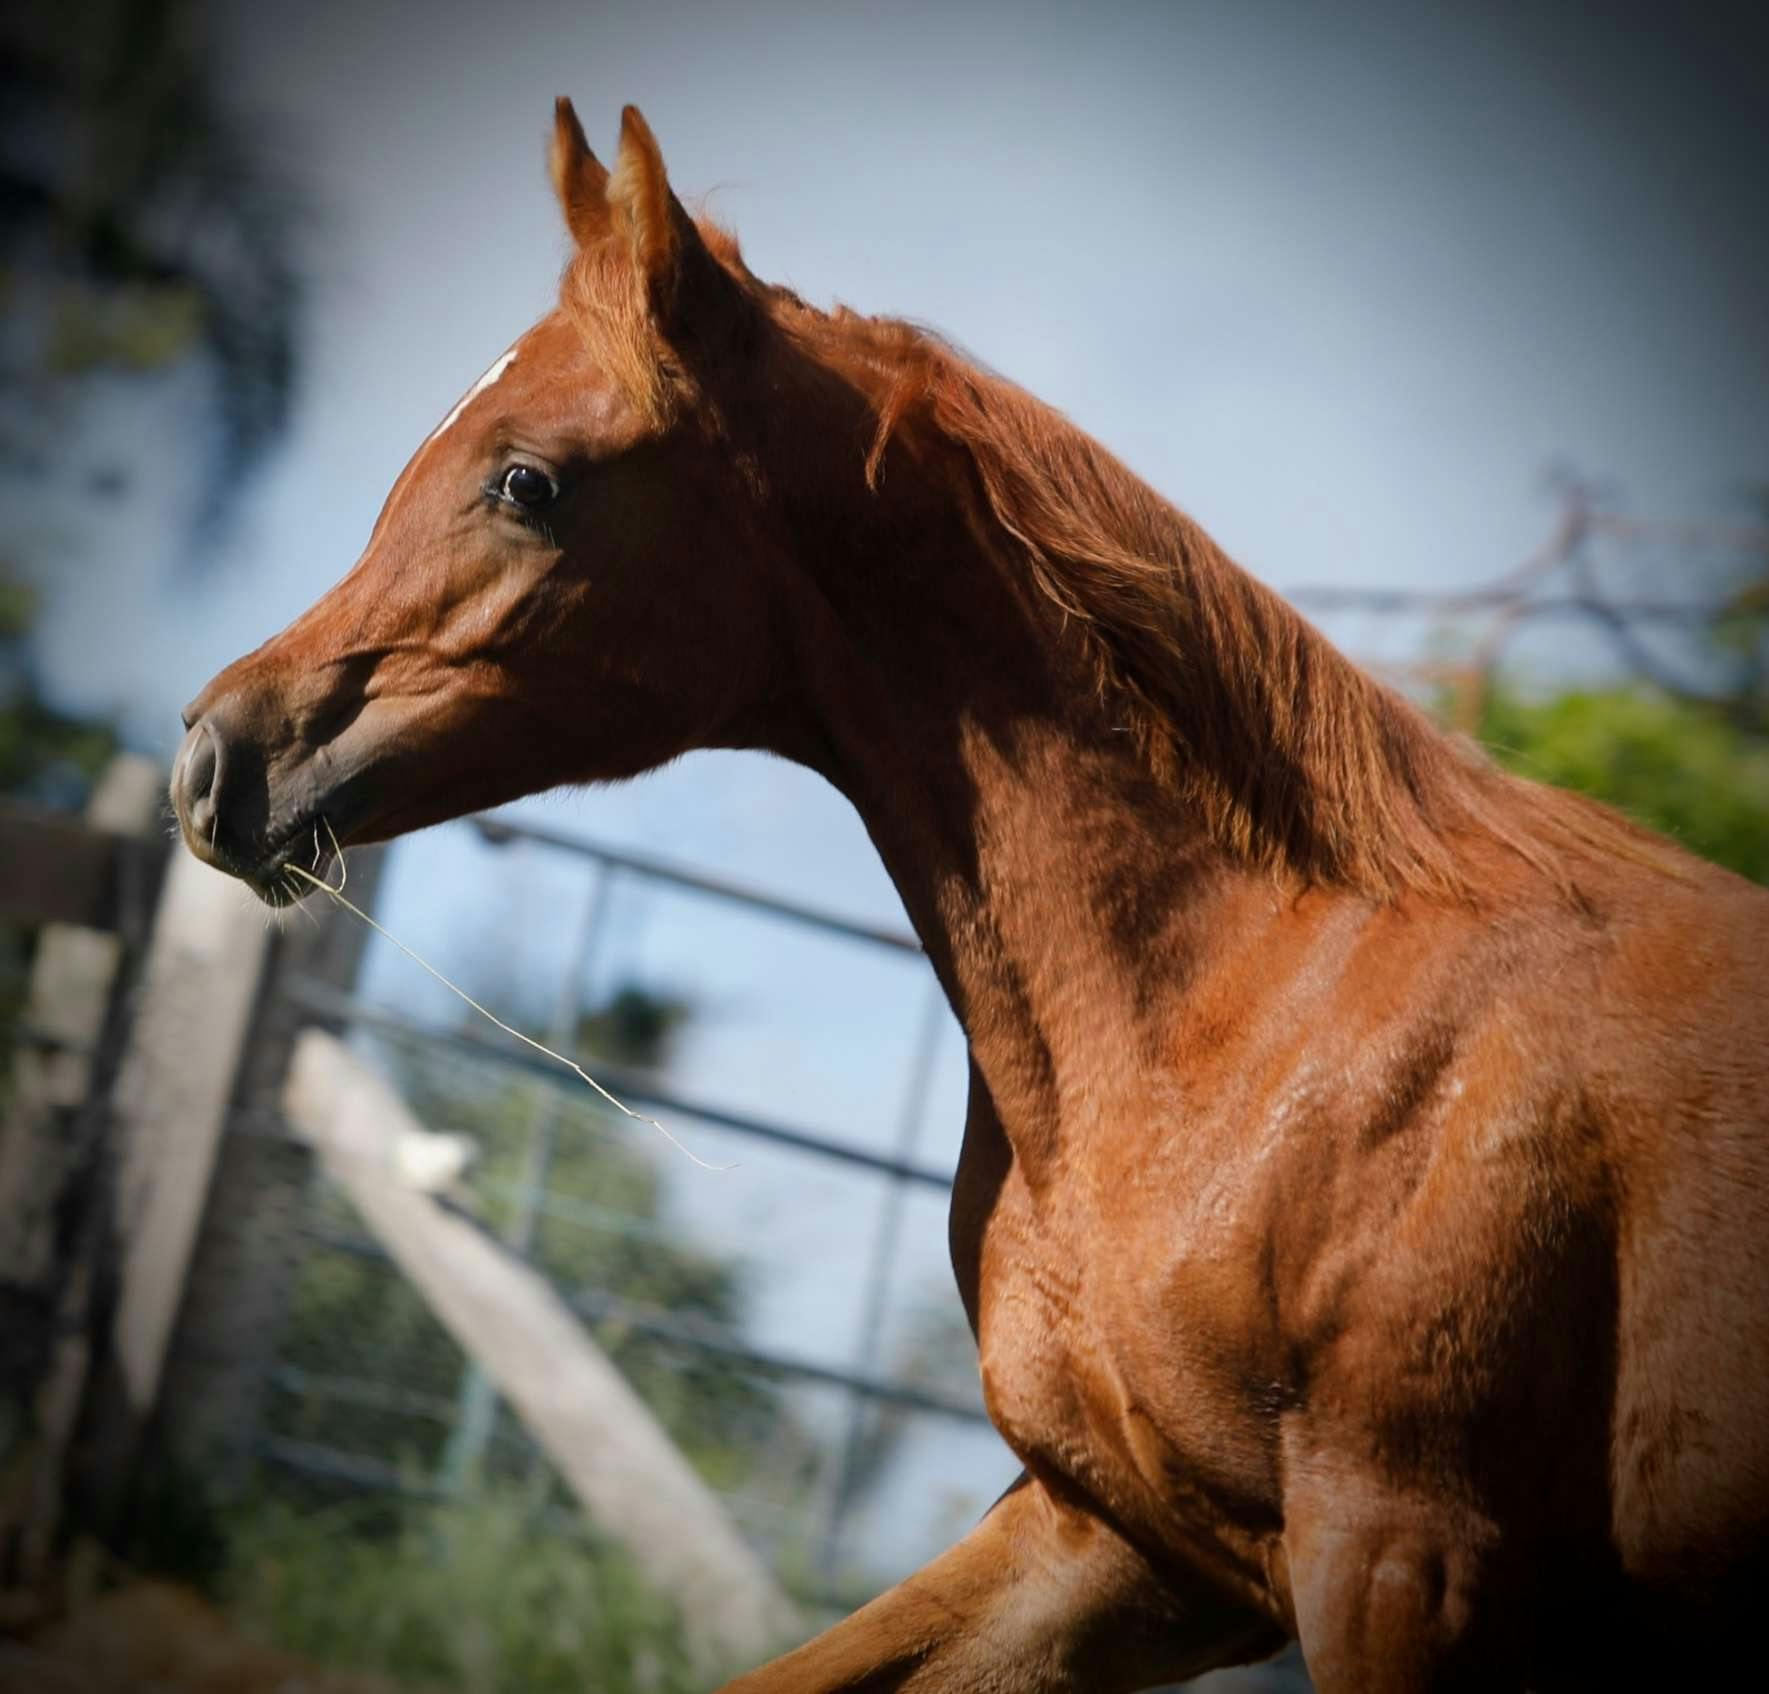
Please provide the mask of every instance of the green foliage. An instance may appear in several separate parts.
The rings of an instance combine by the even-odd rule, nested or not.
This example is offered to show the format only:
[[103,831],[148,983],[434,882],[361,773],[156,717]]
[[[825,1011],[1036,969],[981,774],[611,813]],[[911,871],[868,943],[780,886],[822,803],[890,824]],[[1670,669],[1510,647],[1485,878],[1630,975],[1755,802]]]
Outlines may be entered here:
[[1675,839],[1683,846],[1760,882],[1769,882],[1769,744],[1742,728],[1722,708],[1626,688],[1574,692],[1536,701],[1504,687],[1488,696],[1479,735],[1503,764],[1525,776],[1586,792]]
[[203,324],[203,303],[188,286],[114,284],[104,289],[76,285],[68,287],[56,300],[51,334],[45,355],[47,371],[53,376],[76,376],[99,370],[135,373],[154,371],[177,361],[198,346]]
[[32,691],[0,702],[0,793],[28,797],[70,810],[77,809],[95,779],[116,749],[116,738],[111,726],[58,712]]
[[577,1036],[579,1046],[622,1065],[658,1066],[667,1058],[676,1030],[689,1014],[692,1008],[679,998],[659,994],[629,983],[618,988],[603,1005],[587,1011],[579,1020]]
[[94,7],[11,7],[0,24],[0,97],[7,105],[13,144],[0,149],[7,215],[0,227],[0,286],[44,325],[0,380],[0,469],[31,469],[42,458],[36,429],[45,392],[97,372],[124,378],[201,355],[214,379],[206,519],[220,516],[245,470],[258,461],[285,424],[294,390],[303,281],[295,257],[306,210],[266,142],[263,122],[246,122],[229,109],[205,43],[200,10],[188,0],[107,0]]
[[35,596],[23,585],[0,578],[0,793],[73,808],[80,804],[93,781],[116,749],[116,737],[108,725],[67,715],[50,706],[39,691],[29,663],[27,645],[36,605]]
[[532,1493],[507,1486],[487,1490],[469,1501],[439,1505],[355,1499],[319,1511],[264,1498],[233,1514],[219,1597],[235,1619],[289,1651],[324,1666],[379,1673],[411,1686],[472,1694],[690,1694],[706,1681],[692,1672],[676,1607],[651,1592],[619,1551],[558,1530]]

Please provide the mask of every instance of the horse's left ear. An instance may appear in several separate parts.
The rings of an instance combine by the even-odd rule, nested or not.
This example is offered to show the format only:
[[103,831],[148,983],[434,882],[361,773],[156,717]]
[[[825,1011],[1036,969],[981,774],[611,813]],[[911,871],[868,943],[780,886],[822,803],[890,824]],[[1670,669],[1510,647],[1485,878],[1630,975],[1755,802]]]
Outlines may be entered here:
[[653,315],[666,335],[711,330],[708,314],[727,314],[737,291],[733,281],[706,246],[697,227],[671,189],[657,140],[636,106],[624,107],[616,163],[608,184],[608,199],[617,228],[623,226],[635,265],[643,281]]
[[592,245],[607,233],[610,222],[608,195],[609,174],[592,152],[570,99],[560,96],[555,103],[555,120],[548,151],[549,173],[570,233],[579,249]]

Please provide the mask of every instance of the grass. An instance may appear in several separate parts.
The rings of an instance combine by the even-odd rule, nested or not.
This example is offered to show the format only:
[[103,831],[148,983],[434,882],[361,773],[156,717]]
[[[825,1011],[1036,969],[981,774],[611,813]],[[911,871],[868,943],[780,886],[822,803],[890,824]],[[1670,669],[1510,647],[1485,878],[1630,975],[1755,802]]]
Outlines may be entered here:
[[692,1669],[676,1606],[650,1591],[623,1553],[569,1532],[541,1512],[530,1491],[494,1485],[463,1502],[434,1504],[356,1498],[321,1507],[265,1497],[229,1515],[226,1559],[214,1586],[234,1621],[277,1646],[321,1666],[376,1673],[413,1688],[476,1694],[690,1694],[707,1681]]

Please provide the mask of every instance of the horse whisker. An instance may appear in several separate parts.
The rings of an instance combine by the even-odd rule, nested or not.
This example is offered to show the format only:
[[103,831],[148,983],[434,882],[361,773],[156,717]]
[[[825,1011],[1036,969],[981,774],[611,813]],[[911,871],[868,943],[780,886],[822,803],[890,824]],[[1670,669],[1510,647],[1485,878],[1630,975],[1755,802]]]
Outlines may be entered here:
[[339,870],[340,878],[336,892],[340,894],[347,885],[348,873],[347,862],[344,851],[328,818],[322,815],[321,821],[325,825]]

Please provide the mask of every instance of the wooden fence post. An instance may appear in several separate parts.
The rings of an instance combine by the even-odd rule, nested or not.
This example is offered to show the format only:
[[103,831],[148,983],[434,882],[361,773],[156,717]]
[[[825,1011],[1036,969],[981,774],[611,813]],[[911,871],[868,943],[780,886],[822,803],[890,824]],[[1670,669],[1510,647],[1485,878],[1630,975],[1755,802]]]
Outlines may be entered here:
[[[282,1094],[294,1041],[305,1025],[342,1028],[300,1007],[282,988],[293,979],[350,991],[369,929],[318,900],[315,916],[285,919],[273,932],[209,1197],[191,1259],[156,1413],[149,1464],[164,1471],[172,1486],[185,1490],[199,1476],[211,1504],[234,1494],[249,1480],[258,1452],[284,1319],[301,1264],[311,1250],[309,1181],[312,1150],[288,1133],[282,1119]],[[386,849],[370,847],[352,850],[349,879],[352,899],[372,912]]]
[[96,1522],[115,1529],[126,1510],[146,1425],[158,1400],[167,1354],[224,1129],[270,939],[269,916],[237,882],[179,851],[168,869],[128,1041],[113,1095],[115,1170],[112,1253],[118,1279],[107,1353],[98,1370],[82,1440],[82,1493]]
[[[14,1288],[52,1286],[60,1274],[55,1236],[70,1165],[85,1155],[59,1127],[86,1104],[94,1079],[97,1053],[128,936],[68,922],[48,922],[38,932],[21,1020],[25,1039],[15,1059],[13,1082],[0,1144],[0,1281]],[[152,761],[124,754],[113,761],[96,784],[83,821],[89,830],[127,837],[147,836],[157,825],[163,797],[163,775]],[[137,911],[133,920],[144,928],[151,913]]]
[[[22,1035],[0,1138],[0,1426],[0,1588],[11,1588],[28,1603],[46,1574],[62,1518],[68,1455],[91,1364],[93,1301],[102,1270],[102,1170],[108,1132],[100,1092],[124,1022],[116,1001],[150,924],[161,852],[122,850],[156,836],[164,794],[164,775],[152,760],[121,754],[101,773],[85,813],[86,839],[94,850],[87,869],[107,863],[105,915],[89,914],[92,923],[48,922],[38,932],[22,1015]],[[40,851],[36,896],[66,894],[65,872]],[[28,921],[43,906],[29,893],[15,914]]]
[[325,1168],[434,1313],[483,1369],[548,1455],[597,1528],[620,1541],[659,1592],[679,1602],[684,1630],[709,1674],[756,1660],[799,1632],[794,1609],[758,1556],[743,1541],[718,1501],[549,1282],[502,1243],[398,1176],[400,1139],[428,1135],[390,1086],[328,1034],[309,1030],[298,1040],[285,1100],[290,1121],[313,1145]]

